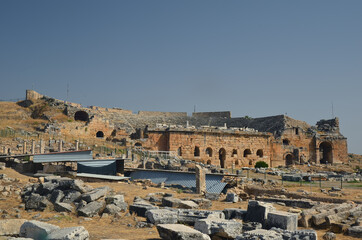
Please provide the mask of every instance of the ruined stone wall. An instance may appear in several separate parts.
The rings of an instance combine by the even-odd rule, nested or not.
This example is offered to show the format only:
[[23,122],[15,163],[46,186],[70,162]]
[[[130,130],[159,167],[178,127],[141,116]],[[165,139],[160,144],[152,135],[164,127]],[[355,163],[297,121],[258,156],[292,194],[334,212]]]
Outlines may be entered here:
[[37,100],[42,98],[43,96],[43,95],[33,90],[26,90],[26,100]]
[[211,118],[209,117],[224,118],[231,118],[231,112],[229,111],[223,111],[221,112],[193,112],[192,115],[194,117]]
[[140,111],[139,110],[138,115],[142,117],[147,116],[171,117],[186,117],[187,115],[187,113],[185,112],[167,112],[149,111]]
[[328,136],[322,136],[317,139],[316,144],[316,161],[318,164],[322,157],[322,153],[320,151],[322,142],[323,143],[329,143],[332,147],[332,162],[328,162],[331,163],[347,163],[348,161],[348,156],[347,139],[342,137],[338,138],[332,138]]
[[[254,166],[257,161],[264,161],[270,164],[270,141],[273,136],[266,134],[228,134],[213,132],[185,131],[171,132],[149,132],[148,146],[149,146],[154,150],[165,150],[180,153],[182,158],[215,165],[220,165],[220,149],[225,149],[225,161],[224,167],[231,168],[234,162],[236,167],[249,166]],[[244,150],[249,149],[251,153],[244,158]],[[257,155],[258,149],[260,157]],[[198,150],[194,150],[197,146]]]
[[[302,129],[300,128],[290,128],[285,130],[282,134],[280,138],[276,139],[276,144],[274,144],[274,149],[273,160],[278,161],[282,160],[281,165],[286,165],[287,155],[290,154],[294,163],[303,163],[310,161],[314,161],[314,157],[315,147],[313,144],[313,137]],[[279,145],[280,147],[276,146]]]

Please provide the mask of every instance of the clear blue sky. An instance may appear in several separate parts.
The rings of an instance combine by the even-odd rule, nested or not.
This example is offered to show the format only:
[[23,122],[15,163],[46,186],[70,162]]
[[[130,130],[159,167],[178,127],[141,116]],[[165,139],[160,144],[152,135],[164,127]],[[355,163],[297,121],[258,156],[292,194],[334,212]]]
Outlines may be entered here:
[[232,111],[232,116],[246,116],[256,117],[283,114],[314,124],[320,119],[332,118],[332,101],[334,106],[334,115],[340,117],[341,131],[348,139],[349,152],[362,154],[362,0],[338,1],[329,0],[281,1],[209,1],[136,1],[80,1],[33,1],[1,0],[0,5],[0,99],[24,98],[25,89],[33,89],[49,96],[66,100],[69,83],[69,101],[77,102],[86,106],[93,105],[137,110],[176,111],[192,112],[196,104],[196,111]]

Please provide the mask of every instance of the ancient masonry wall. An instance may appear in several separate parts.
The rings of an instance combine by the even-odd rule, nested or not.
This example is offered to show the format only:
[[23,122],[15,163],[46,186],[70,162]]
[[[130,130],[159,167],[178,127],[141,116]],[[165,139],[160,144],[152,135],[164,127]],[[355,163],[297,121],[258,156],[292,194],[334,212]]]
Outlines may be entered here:
[[[149,136],[147,144],[152,150],[173,151],[178,153],[183,158],[214,165],[224,165],[224,167],[230,168],[234,165],[238,167],[251,165],[254,166],[257,161],[264,161],[270,164],[271,154],[270,143],[272,136],[267,134],[228,134],[212,132],[183,132],[169,132],[164,134],[153,132]],[[247,154],[243,155],[245,150]]]

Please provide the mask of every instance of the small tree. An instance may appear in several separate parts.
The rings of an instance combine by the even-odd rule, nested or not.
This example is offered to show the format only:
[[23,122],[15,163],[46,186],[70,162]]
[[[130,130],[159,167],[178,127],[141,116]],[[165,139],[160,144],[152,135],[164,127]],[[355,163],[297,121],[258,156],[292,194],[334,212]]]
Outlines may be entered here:
[[256,161],[255,168],[268,168],[268,164],[266,162],[262,161],[258,161],[257,163]]

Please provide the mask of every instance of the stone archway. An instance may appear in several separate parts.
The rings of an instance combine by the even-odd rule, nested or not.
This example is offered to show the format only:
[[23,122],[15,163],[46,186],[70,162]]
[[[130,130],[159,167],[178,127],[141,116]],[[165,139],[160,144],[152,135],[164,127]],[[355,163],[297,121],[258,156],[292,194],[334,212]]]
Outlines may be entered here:
[[319,145],[320,163],[322,164],[333,163],[332,145],[331,143],[327,142],[323,142]]
[[285,155],[285,160],[286,166],[289,166],[294,164],[294,159],[293,161],[294,157],[291,153],[289,153]]
[[197,157],[201,156],[200,155],[200,150],[198,146],[195,146],[194,152],[194,156]]
[[208,157],[212,157],[213,152],[212,149],[213,148],[208,147],[205,152]]
[[102,131],[98,131],[96,134],[96,137],[99,138],[103,138],[104,137],[104,133]]
[[219,151],[219,156],[220,164],[221,168],[225,168],[226,154],[226,150],[223,148],[222,147]]
[[74,116],[74,120],[79,121],[85,121],[85,122],[89,121],[89,116],[87,112],[83,111],[77,111]]

